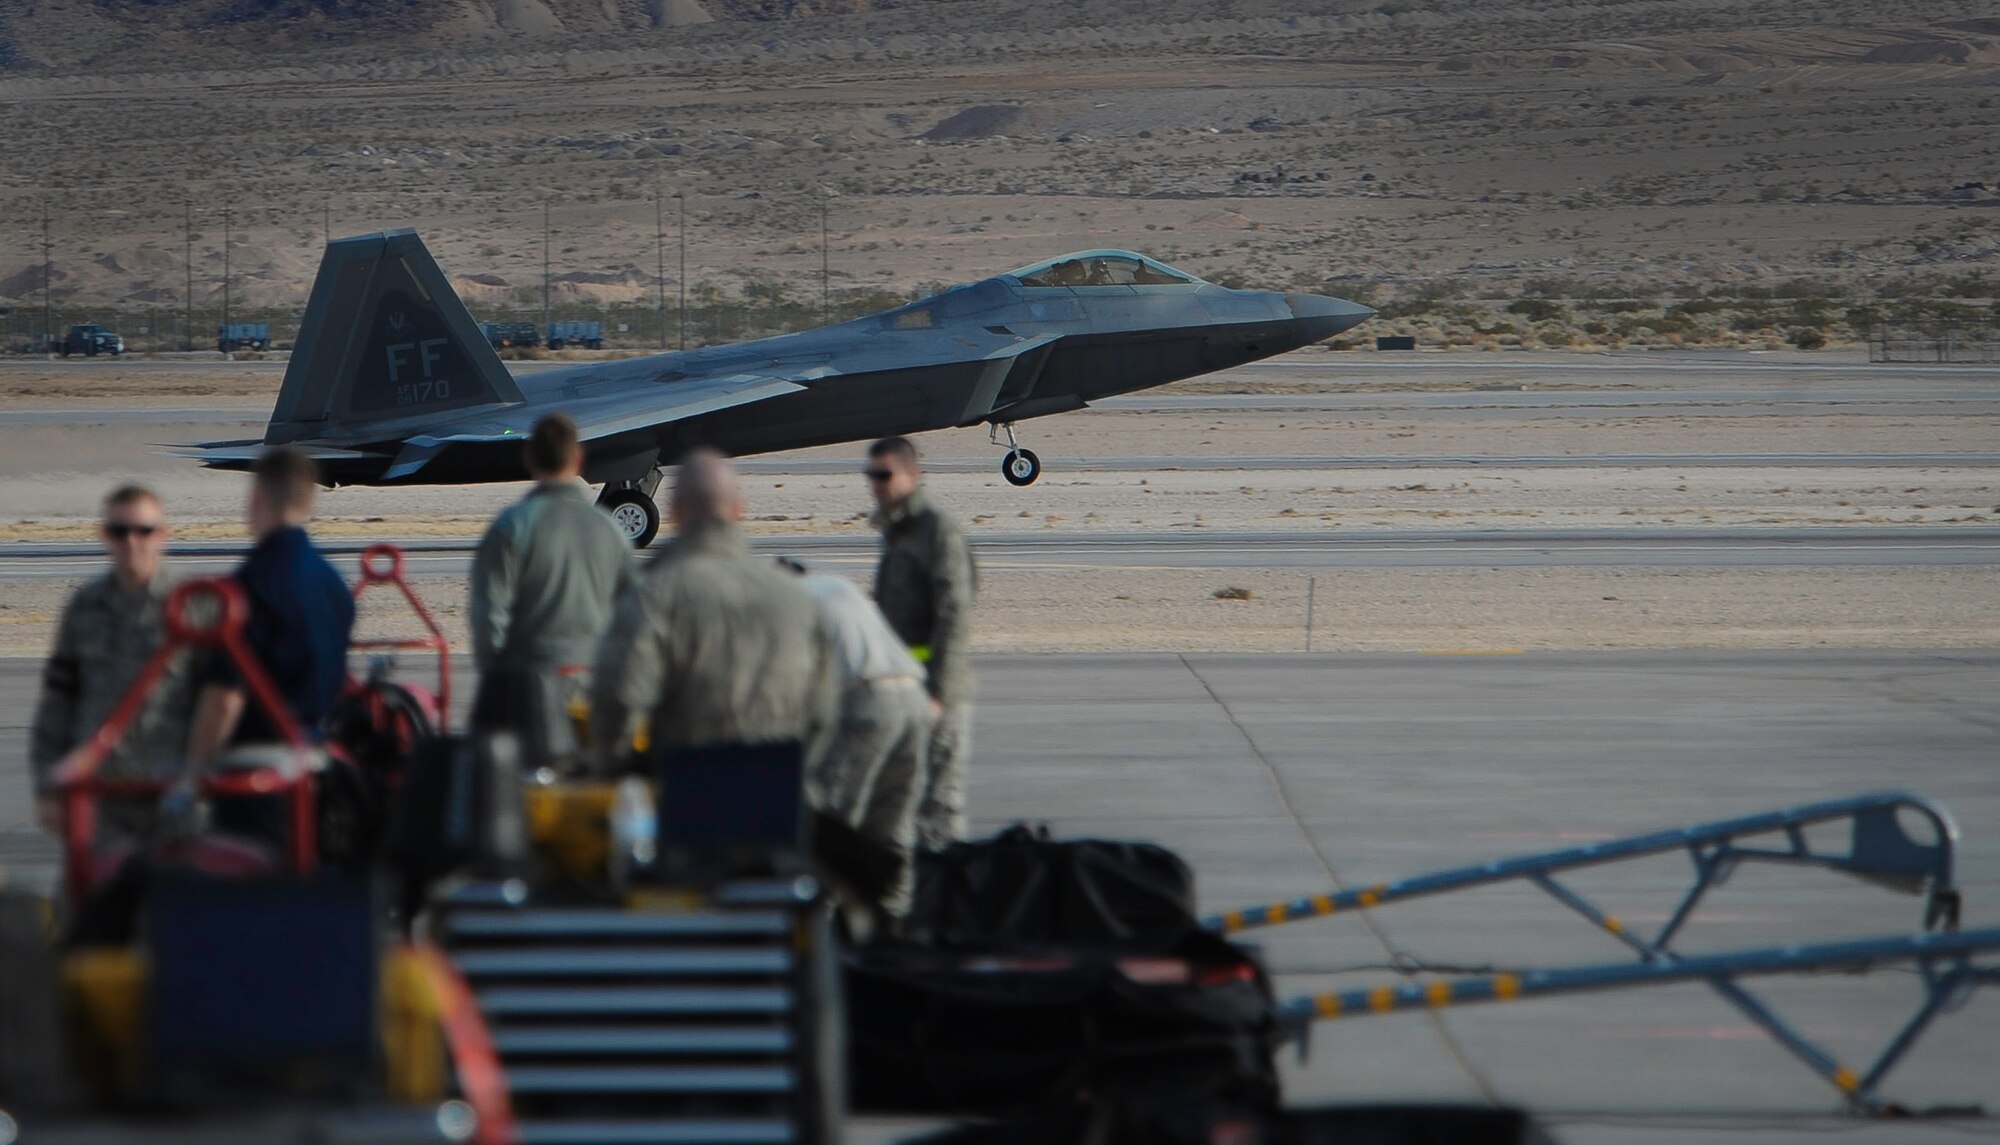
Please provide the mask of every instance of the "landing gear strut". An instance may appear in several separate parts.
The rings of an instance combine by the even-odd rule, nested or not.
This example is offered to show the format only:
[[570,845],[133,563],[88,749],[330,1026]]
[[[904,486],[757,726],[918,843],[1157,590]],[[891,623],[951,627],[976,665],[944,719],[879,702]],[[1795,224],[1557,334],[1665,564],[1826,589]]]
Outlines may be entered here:
[[599,494],[597,505],[608,513],[621,532],[636,550],[649,546],[657,535],[662,520],[654,495],[664,479],[663,471],[656,468],[637,481],[607,482]]
[[1012,422],[1002,423],[993,423],[989,431],[989,439],[998,446],[1001,433],[1005,434],[1008,451],[1003,458],[1001,467],[1003,476],[1012,486],[1025,487],[1034,483],[1042,472],[1041,462],[1035,453],[1019,445]]

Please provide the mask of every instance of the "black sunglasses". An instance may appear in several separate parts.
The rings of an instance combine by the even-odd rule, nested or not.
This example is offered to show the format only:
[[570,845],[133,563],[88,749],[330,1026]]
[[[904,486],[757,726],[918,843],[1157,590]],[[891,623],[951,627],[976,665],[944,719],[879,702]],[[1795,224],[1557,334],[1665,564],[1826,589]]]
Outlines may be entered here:
[[889,469],[868,469],[863,471],[865,477],[872,481],[886,481],[894,477],[894,471]]
[[147,524],[136,525],[121,523],[109,523],[103,526],[105,534],[111,539],[122,540],[135,535],[142,538],[150,537],[159,531],[159,526]]

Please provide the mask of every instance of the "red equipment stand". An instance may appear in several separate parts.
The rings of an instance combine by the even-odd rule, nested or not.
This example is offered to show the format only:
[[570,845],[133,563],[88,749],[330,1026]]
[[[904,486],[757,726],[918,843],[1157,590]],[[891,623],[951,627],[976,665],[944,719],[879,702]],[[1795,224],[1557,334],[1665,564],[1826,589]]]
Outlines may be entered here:
[[377,543],[364,550],[359,559],[359,577],[353,595],[357,603],[369,588],[376,585],[393,585],[428,632],[428,636],[404,638],[372,638],[350,640],[350,650],[426,650],[435,652],[438,658],[438,688],[436,698],[436,727],[440,734],[447,733],[451,700],[451,669],[448,643],[441,627],[408,584],[404,572],[405,555],[393,544]]

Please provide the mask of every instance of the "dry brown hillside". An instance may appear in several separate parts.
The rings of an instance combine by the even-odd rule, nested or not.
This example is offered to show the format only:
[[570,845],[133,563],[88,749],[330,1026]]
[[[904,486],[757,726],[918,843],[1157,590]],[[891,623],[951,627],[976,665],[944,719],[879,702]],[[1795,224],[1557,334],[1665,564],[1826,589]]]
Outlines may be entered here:
[[[15,159],[0,168],[0,299],[16,303],[8,334],[43,297],[42,211],[51,212],[51,307],[176,321],[186,303],[190,228],[197,327],[221,305],[226,209],[231,306],[285,311],[302,301],[325,233],[417,226],[481,315],[541,310],[543,208],[549,212],[551,301],[583,311],[679,294],[676,201],[665,204],[666,265],[656,249],[656,191],[687,195],[690,301],[745,298],[818,310],[820,198],[827,201],[834,294],[856,304],[1090,245],[1136,246],[1207,276],[1392,299],[1533,295],[1560,306],[1563,327],[1604,337],[1711,336],[1743,324],[1731,314],[1640,332],[1618,310],[1586,317],[1577,298],[1677,298],[1721,290],[1862,301],[1953,296],[1987,308],[2000,253],[2000,20],[1973,0],[1890,5],[1852,0],[1335,1],[1311,6],[1265,0],[202,0],[45,0],[1,7],[0,127]],[[1487,320],[1470,313],[1410,319],[1484,338],[1558,321],[1540,312]],[[1773,319],[1780,334],[1804,322],[1837,335],[1851,325],[1839,307]]]

